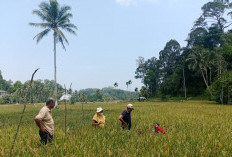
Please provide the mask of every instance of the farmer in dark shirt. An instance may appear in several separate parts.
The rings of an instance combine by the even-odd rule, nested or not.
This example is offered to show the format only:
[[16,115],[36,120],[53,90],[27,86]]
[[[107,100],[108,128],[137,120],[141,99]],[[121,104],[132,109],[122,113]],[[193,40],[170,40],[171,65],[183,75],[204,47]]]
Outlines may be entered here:
[[128,104],[127,107],[127,109],[123,111],[121,115],[120,114],[119,119],[122,123],[122,125],[121,125],[123,129],[127,129],[130,130],[131,126],[131,111],[134,109],[132,104]]

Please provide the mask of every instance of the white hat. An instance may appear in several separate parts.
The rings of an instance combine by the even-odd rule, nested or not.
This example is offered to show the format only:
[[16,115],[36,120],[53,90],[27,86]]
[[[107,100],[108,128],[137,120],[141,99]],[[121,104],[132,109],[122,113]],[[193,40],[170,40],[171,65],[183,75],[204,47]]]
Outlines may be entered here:
[[127,107],[128,108],[132,110],[134,109],[132,104],[128,104]]
[[96,112],[98,113],[104,110],[100,107],[96,109],[98,110]]

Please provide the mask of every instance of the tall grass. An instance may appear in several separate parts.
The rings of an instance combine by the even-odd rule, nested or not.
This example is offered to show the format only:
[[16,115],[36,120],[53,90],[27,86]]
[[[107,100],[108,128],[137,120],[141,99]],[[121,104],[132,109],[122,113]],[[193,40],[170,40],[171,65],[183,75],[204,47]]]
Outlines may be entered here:
[[[125,108],[127,103],[103,104],[96,103],[90,104],[84,104],[84,117],[82,114],[82,109],[81,104],[68,105],[67,124],[69,130],[65,136],[64,130],[64,106],[60,104],[60,109],[53,109],[53,116],[55,123],[55,132],[53,144],[49,146],[42,146],[39,142],[38,128],[34,122],[34,116],[38,113],[42,106],[41,105],[33,106],[28,106],[15,146],[13,154],[16,156],[230,156],[232,153],[232,115],[231,106],[216,105],[211,102],[203,101],[189,101],[185,102],[140,102],[133,103],[135,109],[132,113],[132,127],[130,131],[120,129],[120,122],[117,118]],[[23,106],[0,106],[0,122],[4,123],[0,127],[0,156],[6,156],[9,152],[11,143],[21,110]],[[92,128],[91,121],[97,107],[103,107],[106,118],[105,129]],[[164,135],[160,134],[156,136],[151,135],[150,132],[154,121],[159,122],[162,127],[168,132]]]

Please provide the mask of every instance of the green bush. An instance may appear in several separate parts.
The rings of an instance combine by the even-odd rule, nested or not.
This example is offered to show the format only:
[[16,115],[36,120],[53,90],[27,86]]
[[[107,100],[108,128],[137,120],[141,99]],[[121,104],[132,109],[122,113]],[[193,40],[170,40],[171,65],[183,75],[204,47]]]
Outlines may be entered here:
[[5,102],[3,98],[0,98],[0,104],[4,104],[4,102]]
[[213,93],[215,99],[218,103],[225,104],[231,104],[232,87],[232,71],[228,71],[226,74],[221,76],[221,78],[214,82],[211,86],[212,87],[210,87]]

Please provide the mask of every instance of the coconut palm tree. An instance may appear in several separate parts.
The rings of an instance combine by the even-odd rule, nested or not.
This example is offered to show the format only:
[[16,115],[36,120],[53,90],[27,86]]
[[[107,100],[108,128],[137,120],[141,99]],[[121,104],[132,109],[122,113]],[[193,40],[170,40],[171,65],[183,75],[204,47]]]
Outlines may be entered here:
[[129,82],[130,81],[126,82],[127,89],[128,91]]
[[132,81],[130,79],[128,82],[129,87],[132,83]]
[[208,67],[207,60],[207,56],[208,50],[207,50],[200,46],[201,47],[194,47],[193,51],[189,56],[187,59],[187,61],[190,61],[189,66],[188,64],[189,69],[195,70],[199,70],[201,74],[208,91],[209,91],[210,94],[213,98],[213,95],[209,87],[209,85],[207,77],[207,71]]
[[114,84],[115,89],[116,88],[118,87],[118,83],[116,81]]
[[63,5],[65,6],[60,6],[58,2],[55,0],[49,0],[49,2],[43,2],[39,5],[39,9],[33,10],[33,14],[38,16],[42,21],[41,23],[29,23],[29,25],[43,28],[44,30],[35,36],[33,39],[36,39],[36,42],[39,43],[41,39],[47,35],[52,31],[53,32],[54,60],[54,70],[55,90],[55,97],[57,101],[57,83],[56,74],[57,76],[56,69],[56,44],[60,42],[64,50],[66,48],[65,47],[64,43],[68,44],[69,43],[66,37],[62,31],[64,30],[74,35],[76,35],[75,29],[76,30],[78,29],[77,28],[74,24],[70,23],[70,18],[72,18],[72,14],[70,13],[71,7],[69,6]]
[[128,89],[128,85],[129,87],[132,83],[132,82],[130,79],[127,83],[126,81],[127,91]]
[[134,90],[136,94],[137,97],[138,94],[138,90],[137,86]]

